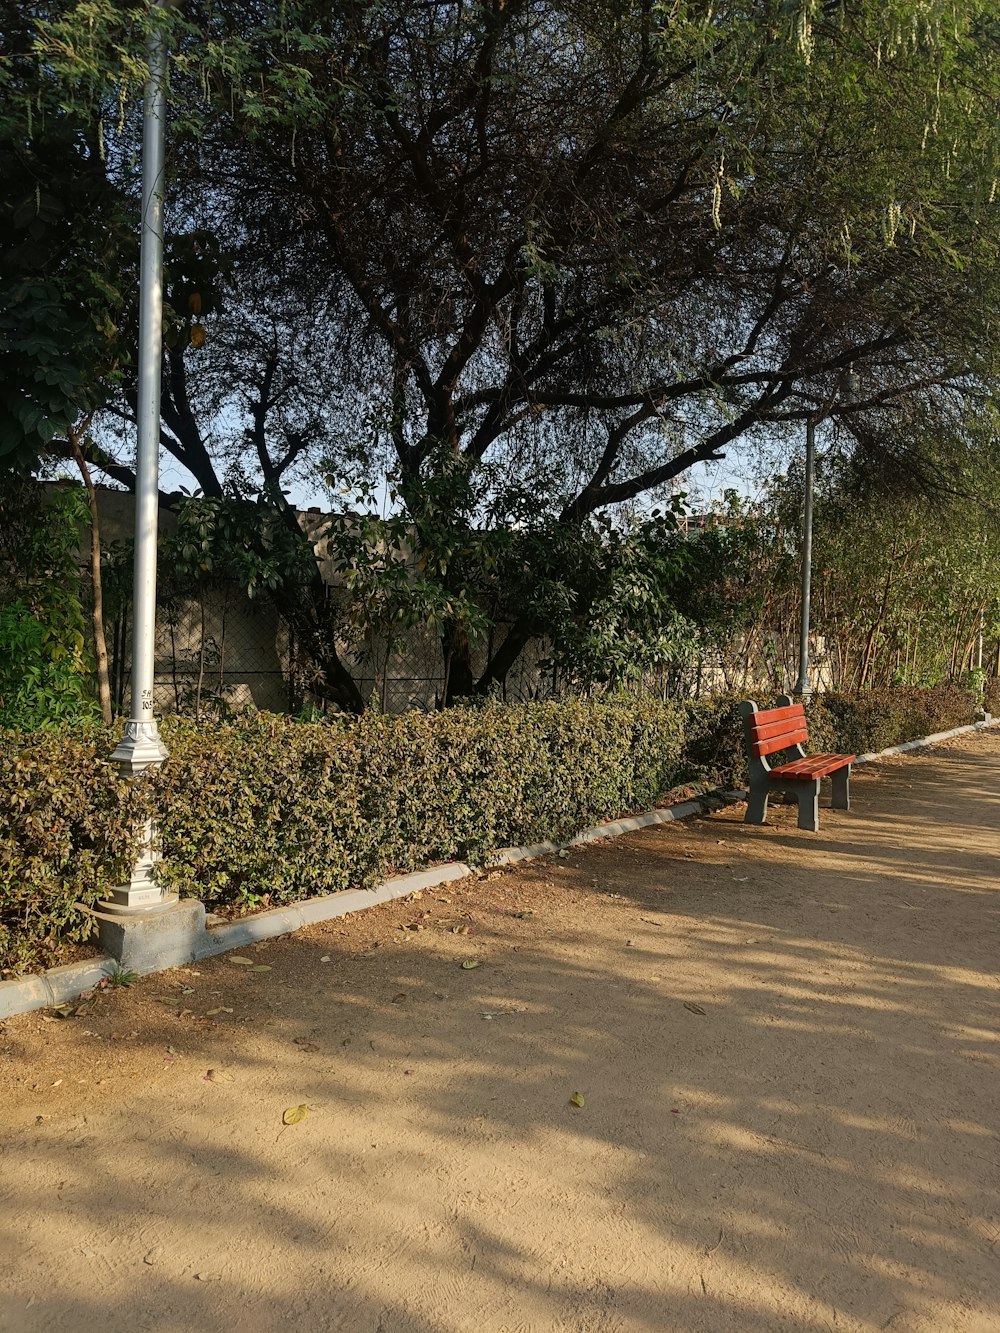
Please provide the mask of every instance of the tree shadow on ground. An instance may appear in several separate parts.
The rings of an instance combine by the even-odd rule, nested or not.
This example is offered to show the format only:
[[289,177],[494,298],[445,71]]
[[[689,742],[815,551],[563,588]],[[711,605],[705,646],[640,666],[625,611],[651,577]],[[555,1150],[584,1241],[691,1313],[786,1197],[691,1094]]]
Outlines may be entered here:
[[[2,1157],[0,1240],[7,1263],[0,1314],[3,1333],[103,1329],[112,1320],[159,1333],[287,1328],[423,1333],[518,1330],[626,1330],[767,1333],[777,1330],[985,1331],[1000,1326],[997,1113],[1000,995],[994,974],[997,902],[980,859],[1000,849],[996,802],[978,768],[948,759],[906,771],[910,789],[871,773],[854,814],[825,811],[821,835],[800,834],[788,809],[764,829],[743,828],[738,811],[649,831],[446,891],[432,913],[474,922],[474,935],[406,931],[417,909],[405,903],[377,910],[370,926],[330,926],[271,944],[260,955],[274,970],[255,981],[222,960],[202,965],[195,992],[218,989],[235,1016],[194,1030],[143,995],[122,997],[109,1023],[144,1016],[119,1095],[17,1122]],[[302,1124],[282,1128],[281,1109],[301,1102],[311,1109]],[[114,1078],[114,1052],[106,1035],[99,1054]],[[12,1055],[31,1052],[13,1029]],[[205,1082],[217,1065],[233,1082]],[[77,1026],[61,1047],[88,1041]]]

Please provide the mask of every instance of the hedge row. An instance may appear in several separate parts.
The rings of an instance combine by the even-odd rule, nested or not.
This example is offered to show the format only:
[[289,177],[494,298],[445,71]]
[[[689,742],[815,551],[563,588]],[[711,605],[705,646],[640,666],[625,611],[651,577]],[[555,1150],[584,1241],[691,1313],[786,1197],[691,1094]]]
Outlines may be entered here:
[[254,715],[226,726],[167,720],[161,728],[172,755],[164,769],[131,783],[119,781],[104,757],[114,748],[111,734],[97,728],[84,736],[49,733],[39,738],[0,732],[0,969],[5,975],[54,960],[62,944],[86,939],[90,922],[73,904],[97,902],[124,874],[142,818],[158,810],[163,882],[173,889],[240,910],[371,884],[387,875],[444,860],[481,857],[492,848],[562,835],[622,811],[646,808],[674,782],[681,760],[682,710],[660,702],[593,704],[570,702],[448,710],[307,724],[276,715]]
[[[74,904],[96,902],[127,874],[143,819],[158,811],[163,881],[170,887],[237,911],[371,884],[389,874],[452,859],[477,859],[495,847],[559,837],[605,818],[645,808],[675,784],[701,778],[732,787],[746,781],[737,699],[678,704],[647,700],[499,705],[306,724],[275,715],[254,715],[225,726],[168,719],[162,726],[172,757],[160,772],[131,783],[120,780],[107,760],[115,739],[106,729],[26,735],[0,732],[0,975],[56,962],[67,944],[87,939],[90,921]],[[813,748],[874,750],[974,720],[976,699],[953,686],[824,697],[810,707]]]

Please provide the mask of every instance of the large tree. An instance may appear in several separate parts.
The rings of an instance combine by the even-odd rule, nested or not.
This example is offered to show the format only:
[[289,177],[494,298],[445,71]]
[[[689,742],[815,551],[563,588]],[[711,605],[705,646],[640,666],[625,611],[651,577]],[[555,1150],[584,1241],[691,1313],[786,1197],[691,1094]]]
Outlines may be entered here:
[[[211,228],[244,276],[229,317],[271,355],[229,358],[244,380],[220,391],[246,408],[234,437],[263,475],[306,446],[281,384],[324,385],[325,403],[311,419],[336,471],[346,456],[389,457],[403,507],[447,592],[468,588],[471,535],[487,518],[542,535],[506,582],[511,630],[475,677],[464,617],[456,613],[441,631],[453,694],[491,688],[546,623],[547,558],[598,513],[655,495],[693,465],[832,409],[843,374],[852,367],[861,391],[851,404],[836,403],[861,457],[921,465],[906,439],[908,419],[958,438],[978,398],[996,390],[997,206],[1000,27],[987,1],[885,0],[667,4],[644,0],[353,0],[332,6],[319,0],[193,0],[173,19],[176,185],[185,215]],[[221,477],[218,456],[184,438],[166,414],[198,400],[194,355],[176,348],[167,361],[165,431],[207,494]],[[65,80],[114,64],[93,39],[95,6],[71,7],[42,40],[49,61]],[[97,7],[109,32],[121,45],[120,16]],[[308,332],[309,353],[295,361],[292,335]],[[87,19],[87,56],[71,39]],[[329,387],[331,366],[349,388]]]

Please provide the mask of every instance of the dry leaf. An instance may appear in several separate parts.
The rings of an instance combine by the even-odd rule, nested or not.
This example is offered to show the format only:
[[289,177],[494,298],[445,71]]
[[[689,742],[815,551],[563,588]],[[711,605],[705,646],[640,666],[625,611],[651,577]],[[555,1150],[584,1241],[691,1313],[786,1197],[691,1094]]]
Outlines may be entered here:
[[481,965],[479,960],[471,959],[467,959],[461,962],[461,968],[464,970],[471,970],[477,968]]
[[392,1000],[392,1003],[397,1004],[404,1003],[407,997],[406,992],[400,992],[395,995]]
[[256,973],[270,972],[272,969],[270,965],[265,965],[259,964],[251,966],[251,970]]
[[574,1107],[581,1108],[585,1107],[585,1097],[581,1092],[575,1091],[570,1098],[570,1102]]
[[214,1083],[234,1083],[233,1075],[223,1069],[209,1069],[205,1077],[206,1080]]
[[221,1281],[222,1277],[221,1273],[215,1272],[200,1272],[195,1275],[195,1280],[203,1282],[210,1282]]
[[701,1006],[692,1002],[684,1002],[685,1009],[697,1015],[706,1016],[706,1010]]
[[207,1016],[215,1016],[223,1012],[232,1014],[235,1011],[230,1007],[220,1006],[206,1011]]
[[284,1112],[282,1118],[283,1124],[287,1126],[297,1124],[303,1121],[307,1117],[309,1107],[305,1104],[287,1108]]
[[251,959],[241,956],[229,956],[228,961],[232,964],[242,966],[253,967],[254,965]]

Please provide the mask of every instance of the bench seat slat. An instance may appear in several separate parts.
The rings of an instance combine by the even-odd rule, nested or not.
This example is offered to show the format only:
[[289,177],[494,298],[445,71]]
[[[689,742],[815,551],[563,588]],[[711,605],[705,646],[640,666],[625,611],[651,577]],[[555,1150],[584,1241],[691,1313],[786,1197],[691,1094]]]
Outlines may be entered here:
[[823,777],[853,762],[855,755],[825,754],[820,753],[803,759],[798,759],[771,769],[771,776],[803,780],[810,780]]

